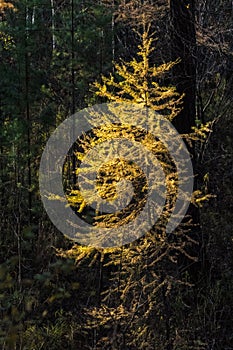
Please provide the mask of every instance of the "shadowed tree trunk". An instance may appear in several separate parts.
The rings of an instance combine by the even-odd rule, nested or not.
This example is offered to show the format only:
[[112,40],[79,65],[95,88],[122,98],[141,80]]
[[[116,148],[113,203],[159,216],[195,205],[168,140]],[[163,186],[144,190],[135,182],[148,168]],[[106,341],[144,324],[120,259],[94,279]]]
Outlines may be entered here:
[[196,109],[195,110],[196,90],[196,49],[195,18],[195,0],[170,0],[171,30],[171,55],[172,60],[179,58],[181,59],[180,63],[175,66],[173,71],[175,84],[179,93],[185,93],[183,109],[179,115],[175,118],[174,123],[175,126],[180,133],[188,133],[191,131],[191,127],[195,125]]
[[[196,48],[195,17],[195,0],[183,0],[179,1],[175,0],[170,0],[171,30],[171,52],[172,60],[180,59],[179,63],[173,67],[173,77],[177,90],[180,94],[184,94],[183,104],[183,108],[179,114],[174,118],[173,123],[180,134],[189,134],[192,130],[192,126],[195,126],[196,112]],[[191,154],[194,170],[196,166],[195,161],[194,147],[187,146]],[[195,209],[193,213],[194,215],[193,219],[195,223],[199,222],[199,216]]]
[[[179,115],[174,119],[173,123],[179,133],[186,134],[192,132],[192,126],[195,126],[196,112],[196,42],[195,19],[195,0],[170,0],[171,32],[171,55],[172,61],[180,57],[180,62],[174,66],[173,74],[176,87],[179,93],[185,94],[184,99],[183,108]],[[191,265],[190,271],[189,271],[191,279],[195,282],[198,280],[199,271],[203,268],[205,262],[204,255],[204,241],[200,225],[200,216],[199,209],[191,203],[187,212],[187,217],[192,219],[193,225],[191,235],[199,244],[198,249],[194,249],[190,254],[198,255],[199,259],[197,263]],[[197,189],[198,174],[196,161],[195,160],[195,147],[190,147],[188,144],[187,147],[191,155],[195,175],[194,180],[194,190]],[[181,257],[181,264],[187,264],[183,260]]]

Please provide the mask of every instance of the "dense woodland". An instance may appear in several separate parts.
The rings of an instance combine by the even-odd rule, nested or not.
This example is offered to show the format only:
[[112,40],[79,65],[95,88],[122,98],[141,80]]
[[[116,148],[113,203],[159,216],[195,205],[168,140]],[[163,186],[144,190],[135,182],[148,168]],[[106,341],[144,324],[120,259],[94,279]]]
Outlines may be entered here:
[[[7,2],[0,0],[0,186],[1,190],[0,253],[0,348],[4,350],[74,349],[125,350],[233,350],[233,240],[232,236],[233,212],[232,180],[233,176],[233,94],[233,3],[229,0],[68,0],[24,0]],[[53,225],[43,207],[39,189],[39,166],[42,153],[48,139],[57,126],[70,115],[87,107],[111,101],[121,102],[126,100],[144,104],[170,118],[179,133],[183,135],[192,158],[195,177],[194,196],[186,216],[174,233],[167,235],[161,224],[133,243],[116,248],[104,249],[81,245],[67,238]],[[75,149],[72,149],[67,159],[64,175],[68,188],[72,187]]]

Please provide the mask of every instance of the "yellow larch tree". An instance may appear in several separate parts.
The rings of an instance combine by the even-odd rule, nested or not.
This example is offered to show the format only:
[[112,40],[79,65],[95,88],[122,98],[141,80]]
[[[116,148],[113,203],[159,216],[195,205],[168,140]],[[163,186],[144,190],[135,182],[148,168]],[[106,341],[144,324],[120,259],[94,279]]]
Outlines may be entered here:
[[137,54],[138,59],[134,58],[128,62],[123,61],[115,64],[115,75],[119,77],[117,80],[111,73],[109,77],[102,76],[102,83],[95,82],[94,85],[97,90],[96,95],[107,98],[109,101],[120,102],[127,102],[138,103],[150,108],[158,112],[170,120],[172,120],[180,111],[182,107],[182,101],[183,95],[179,94],[174,86],[161,86],[158,81],[166,73],[171,70],[174,65],[178,63],[178,60],[169,62],[156,66],[150,66],[150,59],[151,55],[155,49],[153,36],[149,34],[150,27],[148,27],[141,36],[141,43],[138,47],[139,50]]

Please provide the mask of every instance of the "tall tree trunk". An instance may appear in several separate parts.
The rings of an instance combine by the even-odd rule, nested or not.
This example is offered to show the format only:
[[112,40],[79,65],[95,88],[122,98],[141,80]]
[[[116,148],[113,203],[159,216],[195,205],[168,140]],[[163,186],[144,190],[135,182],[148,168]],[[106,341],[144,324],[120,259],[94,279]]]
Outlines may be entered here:
[[28,50],[28,38],[29,16],[29,11],[27,6],[25,6],[25,104],[26,102],[25,108],[25,112],[27,124],[27,157],[28,179],[28,202],[29,216],[28,214],[29,224],[31,221],[32,199],[31,187],[32,185],[31,159],[31,124],[30,115],[29,94],[29,66],[30,66]]
[[[196,112],[196,44],[195,19],[195,0],[170,0],[171,30],[171,52],[172,60],[180,59],[180,61],[173,69],[173,77],[177,90],[180,94],[184,94],[183,104],[183,108],[179,114],[174,118],[173,123],[180,134],[189,134],[192,130],[192,126],[195,126]],[[192,156],[193,166],[195,172],[195,158],[194,147],[192,148],[187,145],[188,149]]]
[[[180,62],[175,66],[173,71],[175,84],[179,93],[185,94],[184,99],[183,108],[179,115],[174,119],[173,123],[180,134],[187,134],[191,132],[192,128],[195,124],[196,114],[196,42],[195,19],[195,0],[170,0],[171,30],[171,47],[172,61],[180,57]],[[192,222],[194,225],[190,234],[199,244],[199,248],[191,251],[191,255],[195,254],[199,256],[199,262],[192,264],[189,272],[191,278],[195,283],[198,279],[198,273],[205,263],[203,256],[204,252],[204,241],[201,230],[200,223],[200,216],[199,209],[191,203],[186,214],[188,218],[192,217]],[[197,190],[197,165],[195,161],[195,147],[190,147],[187,145],[192,158],[195,177],[194,178],[194,190]]]
[[196,111],[195,105],[196,99],[196,45],[195,22],[195,0],[170,0],[171,30],[171,49],[172,61],[180,57],[181,62],[174,67],[174,81],[179,93],[185,93],[183,108],[179,115],[175,118],[174,123],[175,126],[180,133],[188,133],[191,131],[191,127],[195,125]]

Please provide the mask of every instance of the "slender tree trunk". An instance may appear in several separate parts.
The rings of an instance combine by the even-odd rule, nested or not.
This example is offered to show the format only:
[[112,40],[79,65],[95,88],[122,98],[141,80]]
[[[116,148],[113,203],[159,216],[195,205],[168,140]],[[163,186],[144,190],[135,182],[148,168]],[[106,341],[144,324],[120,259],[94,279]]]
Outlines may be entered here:
[[27,124],[27,157],[28,179],[28,198],[29,220],[29,224],[31,221],[32,199],[31,187],[32,185],[31,162],[31,126],[30,115],[29,94],[29,66],[28,45],[28,9],[26,5],[25,10],[25,102],[26,100],[25,112]]
[[[71,0],[71,70],[72,90],[72,94],[71,109],[72,115],[75,114],[76,110],[76,102],[75,97],[76,99],[75,92],[75,75],[74,62],[75,58],[74,43],[75,26],[74,19],[74,0]],[[76,158],[75,154],[76,148],[76,144],[74,144],[72,148],[73,148],[72,159],[71,158],[72,166],[72,178],[73,184],[75,187],[76,183]],[[75,132],[75,125],[73,125],[73,132]]]

